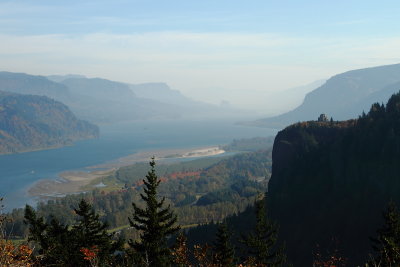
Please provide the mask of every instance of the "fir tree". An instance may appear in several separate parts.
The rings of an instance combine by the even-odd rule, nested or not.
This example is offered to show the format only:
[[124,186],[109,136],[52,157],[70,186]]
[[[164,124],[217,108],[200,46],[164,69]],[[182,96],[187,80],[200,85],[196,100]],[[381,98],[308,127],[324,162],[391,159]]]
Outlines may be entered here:
[[89,263],[82,252],[82,249],[91,249],[97,252],[95,256],[99,261],[102,266],[107,266],[112,254],[122,246],[122,241],[114,242],[111,235],[106,232],[107,225],[99,221],[99,216],[93,211],[92,206],[83,200],[79,204],[78,209],[75,209],[76,214],[80,216],[78,223],[72,226],[62,224],[56,218],[52,218],[48,223],[42,217],[38,217],[34,209],[27,205],[25,211],[25,223],[29,224],[29,234],[28,241],[32,241],[37,243],[41,246],[38,251],[41,259],[40,264],[45,266],[49,265],[64,266],[85,266]]
[[134,209],[132,218],[129,217],[130,225],[140,232],[140,241],[129,240],[129,244],[139,256],[140,261],[138,264],[157,267],[170,266],[172,261],[171,256],[171,252],[167,244],[167,237],[180,229],[180,227],[175,225],[177,221],[177,217],[172,211],[170,206],[164,206],[165,198],[158,200],[157,189],[160,183],[155,171],[155,161],[153,156],[150,162],[151,169],[150,170],[143,181],[144,183],[144,192],[141,196],[145,203],[145,208],[140,208],[135,203],[131,203]]
[[28,241],[38,243],[39,245],[38,251],[41,256],[40,261],[40,265],[61,265],[70,266],[71,261],[73,261],[79,251],[75,251],[74,248],[72,238],[68,230],[69,226],[61,224],[56,218],[52,218],[49,223],[46,223],[43,217],[38,217],[34,209],[28,205],[26,205],[25,212],[25,223],[29,225],[29,230]]
[[74,209],[75,213],[79,216],[78,223],[73,226],[71,233],[74,238],[75,243],[82,248],[95,248],[98,252],[97,256],[100,262],[104,264],[109,261],[113,253],[117,250],[121,248],[123,243],[122,240],[114,241],[112,235],[107,233],[108,224],[100,221],[98,213],[96,214],[91,205],[82,199],[78,205],[78,209]]
[[383,214],[384,222],[384,226],[377,231],[379,237],[375,238],[370,238],[373,243],[372,246],[376,253],[375,258],[369,263],[373,266],[400,266],[400,215],[396,205],[392,200],[388,206],[386,210]]
[[234,266],[234,248],[231,244],[231,233],[229,232],[227,224],[225,222],[220,224],[219,223],[216,235],[216,240],[214,244],[215,260],[215,264],[218,266],[225,267],[230,266]]
[[265,198],[260,199],[255,202],[256,223],[253,233],[242,237],[242,242],[247,248],[247,254],[250,255],[248,260],[249,260],[259,265],[256,266],[281,266],[286,262],[286,258],[283,252],[283,248],[276,245],[278,232],[276,225],[269,220],[266,215]]

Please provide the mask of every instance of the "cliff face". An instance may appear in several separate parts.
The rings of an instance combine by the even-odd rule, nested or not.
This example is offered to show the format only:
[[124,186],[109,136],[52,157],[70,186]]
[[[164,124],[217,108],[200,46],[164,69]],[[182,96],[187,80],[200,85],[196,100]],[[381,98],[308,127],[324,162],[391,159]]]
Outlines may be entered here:
[[295,266],[311,266],[312,256],[319,244],[323,251],[336,245],[342,255],[348,258],[349,267],[366,262],[371,251],[369,237],[374,236],[381,222],[381,213],[391,198],[400,204],[400,93],[391,97],[386,107],[375,103],[368,114],[356,120],[340,122],[309,122],[295,124],[278,133],[274,143],[272,175],[269,185],[268,199],[271,216],[280,224],[280,236],[286,243],[289,256]]
[[71,144],[74,141],[82,139],[98,137],[99,131],[98,127],[87,122],[77,119],[67,106],[61,103],[44,96],[22,95],[3,92],[0,91],[0,154],[20,152],[54,147]]

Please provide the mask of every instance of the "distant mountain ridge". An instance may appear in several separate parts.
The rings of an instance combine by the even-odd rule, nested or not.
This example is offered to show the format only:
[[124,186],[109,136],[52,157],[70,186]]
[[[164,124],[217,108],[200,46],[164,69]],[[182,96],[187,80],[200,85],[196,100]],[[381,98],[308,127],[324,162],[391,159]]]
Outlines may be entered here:
[[[220,118],[232,116],[232,114],[241,115],[246,113],[231,107],[222,107],[194,100],[186,96],[179,91],[171,88],[165,83],[159,82],[153,82],[137,84],[130,84],[99,78],[89,78],[79,75],[66,75],[64,80],[61,79],[62,76],[56,76],[61,83],[67,86],[73,94],[81,94],[84,90],[86,97],[96,98],[99,93],[104,95],[101,99],[112,102],[117,105],[111,105],[108,112],[112,113],[117,109],[121,109],[125,107],[125,111],[114,116],[113,120],[126,120],[149,119],[177,119]],[[73,106],[73,102],[68,104]],[[124,106],[129,103],[129,107]]]
[[162,102],[181,105],[183,104],[186,105],[194,100],[190,99],[177,90],[172,90],[167,84],[163,83],[145,83],[143,84],[129,85],[130,89],[135,93],[135,95],[141,98],[144,98],[156,100]]
[[59,102],[44,96],[26,95],[19,94],[0,91],[0,154],[22,152],[62,146],[71,144],[77,140],[98,137],[99,133],[98,127],[85,121],[77,119],[67,106]]
[[117,100],[124,102],[136,97],[136,96],[130,89],[128,85],[121,83],[99,78],[69,78],[59,82],[64,85],[68,88],[69,92],[75,95],[85,96],[90,97],[101,99],[107,98],[111,100]]
[[178,114],[171,105],[160,103],[145,99],[139,100],[126,84],[120,83],[98,78],[87,78],[83,76],[75,75],[63,75],[51,76],[48,78],[41,76],[37,76],[21,73],[0,72],[0,90],[18,93],[47,96],[65,104],[79,117],[86,120],[98,123],[106,123],[139,119],[157,118],[160,114],[157,109],[162,109],[166,111],[162,113],[162,118],[176,118]]
[[15,73],[3,71],[0,74],[0,90],[22,94],[26,94],[46,96],[56,99],[67,99],[71,97],[69,91],[67,87],[59,83],[49,80],[43,76],[38,76],[28,75],[24,73]]
[[321,86],[307,94],[302,104],[293,110],[278,116],[258,120],[246,124],[268,127],[283,127],[295,122],[316,119],[320,113],[324,113],[329,117],[333,117],[334,120],[343,120],[352,118],[369,109],[370,105],[377,101],[382,102],[386,102],[391,95],[399,90],[400,74],[400,64],[396,64],[355,70],[336,75],[329,79]]
[[161,119],[216,118],[233,117],[233,114],[241,115],[245,112],[229,107],[221,107],[192,100],[176,90],[172,90],[169,86],[163,83],[153,83],[139,84],[135,85],[112,81],[100,78],[89,78],[79,75],[54,75],[47,77],[30,75],[21,73],[0,72],[0,90],[26,94],[43,95],[50,97],[67,105],[80,118],[97,123],[112,123],[124,121],[128,121],[154,119]]
[[65,80],[67,79],[74,78],[87,78],[83,75],[73,74],[69,74],[65,75],[50,75],[45,77],[50,80],[55,82],[60,83]]
[[281,114],[291,110],[297,107],[302,104],[306,95],[310,92],[314,90],[324,84],[327,80],[318,80],[308,84],[287,89],[283,91],[273,92],[267,95],[268,99],[267,103],[270,110],[276,114]]

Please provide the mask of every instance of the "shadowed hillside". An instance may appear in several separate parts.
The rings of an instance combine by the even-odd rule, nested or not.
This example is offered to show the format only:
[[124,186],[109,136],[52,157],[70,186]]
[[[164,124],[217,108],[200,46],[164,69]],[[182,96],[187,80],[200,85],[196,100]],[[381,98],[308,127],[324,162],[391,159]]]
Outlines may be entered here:
[[298,266],[311,266],[312,252],[316,252],[317,244],[325,250],[335,242],[343,256],[348,258],[348,266],[365,263],[371,250],[369,238],[374,235],[381,222],[381,212],[391,198],[400,203],[400,161],[400,93],[391,97],[387,105],[374,104],[367,115],[363,115],[359,119],[340,122],[303,122],[291,126],[278,133],[273,147],[273,172],[269,185],[269,199],[271,215],[280,225],[281,239],[286,241],[289,258]]

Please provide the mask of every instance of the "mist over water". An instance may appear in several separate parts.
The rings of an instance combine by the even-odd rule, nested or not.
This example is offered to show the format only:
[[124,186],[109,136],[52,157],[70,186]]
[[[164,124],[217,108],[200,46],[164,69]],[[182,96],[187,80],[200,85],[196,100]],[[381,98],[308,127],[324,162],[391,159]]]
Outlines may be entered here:
[[58,173],[69,170],[81,170],[86,167],[103,163],[140,151],[149,150],[180,148],[186,148],[227,144],[234,139],[271,136],[276,134],[278,130],[265,128],[249,127],[235,125],[233,121],[190,121],[172,120],[170,121],[142,121],[100,126],[100,138],[90,140],[80,141],[71,146],[55,149],[0,156],[0,196],[4,197],[4,202],[6,210],[24,206],[27,202],[32,204],[36,201],[27,194],[27,189],[39,179],[58,179]]

